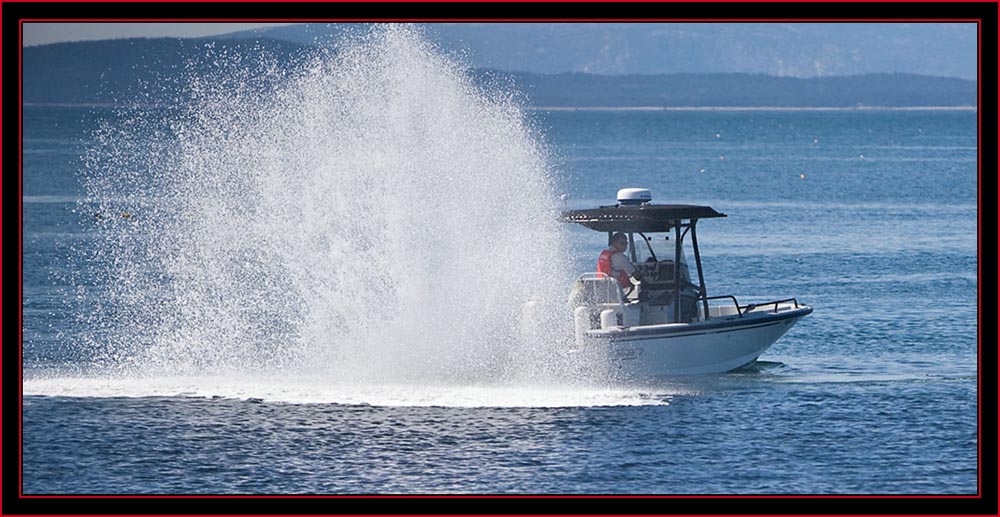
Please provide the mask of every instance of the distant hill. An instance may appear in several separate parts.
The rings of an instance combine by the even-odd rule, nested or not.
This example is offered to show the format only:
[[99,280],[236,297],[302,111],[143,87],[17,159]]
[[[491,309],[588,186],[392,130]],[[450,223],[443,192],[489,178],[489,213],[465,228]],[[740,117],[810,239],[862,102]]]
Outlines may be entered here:
[[[887,73],[899,73],[977,79],[977,25],[973,23],[737,23],[432,23],[418,24],[442,50],[460,55],[470,67],[549,74],[576,72],[606,75],[639,74],[670,74],[741,73],[804,78]],[[233,37],[269,37],[309,45],[335,43],[344,33],[363,31],[368,24],[331,24],[307,23],[235,33]]]
[[[681,107],[702,106],[747,107],[966,106],[976,105],[976,83],[969,80],[909,74],[868,74],[840,77],[798,78],[742,73],[621,75],[578,73],[544,74],[483,69],[470,72],[481,85],[502,84],[521,92],[526,103],[535,106],[636,106]],[[263,55],[275,63],[292,67],[309,53],[309,45],[268,38],[243,39],[223,38],[197,39],[167,39],[112,40],[45,45],[23,48],[23,102],[37,104],[177,103],[183,96],[185,74],[216,69],[222,62],[237,72],[245,72],[242,63],[257,64]]]
[[211,69],[216,62],[235,62],[234,56],[267,56],[277,62],[292,65],[304,54],[305,45],[266,38],[213,40],[203,39],[154,38],[125,39],[61,43],[23,48],[23,102],[28,103],[51,104],[97,104],[143,102],[156,103],[168,102],[181,88],[185,72],[199,73]]

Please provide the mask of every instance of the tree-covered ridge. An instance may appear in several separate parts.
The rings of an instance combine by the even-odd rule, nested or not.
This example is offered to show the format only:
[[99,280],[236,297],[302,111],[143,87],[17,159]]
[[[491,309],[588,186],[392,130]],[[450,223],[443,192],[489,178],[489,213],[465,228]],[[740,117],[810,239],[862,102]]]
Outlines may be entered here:
[[[977,104],[977,84],[972,80],[905,74],[873,74],[805,79],[741,73],[632,75],[604,75],[581,73],[543,74],[478,69],[471,72],[474,80],[483,86],[513,89],[527,105],[550,107],[834,107],[882,106],[886,107],[973,106]],[[311,47],[279,40],[261,38],[253,39],[134,39],[54,44],[23,49],[23,102],[33,104],[112,104],[133,103],[171,104],[183,99],[187,76],[211,70],[240,57],[259,65],[262,56],[270,62],[291,67],[310,53]]]

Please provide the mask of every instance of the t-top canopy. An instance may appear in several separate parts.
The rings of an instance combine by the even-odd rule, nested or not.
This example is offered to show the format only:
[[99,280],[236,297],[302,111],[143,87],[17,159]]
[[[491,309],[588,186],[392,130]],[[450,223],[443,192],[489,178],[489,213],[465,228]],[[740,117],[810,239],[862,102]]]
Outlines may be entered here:
[[592,209],[570,210],[562,213],[562,221],[578,223],[595,231],[612,232],[616,231],[649,233],[670,231],[683,220],[693,220],[705,218],[727,217],[708,206],[684,205],[661,205],[645,204],[638,206],[608,206]]

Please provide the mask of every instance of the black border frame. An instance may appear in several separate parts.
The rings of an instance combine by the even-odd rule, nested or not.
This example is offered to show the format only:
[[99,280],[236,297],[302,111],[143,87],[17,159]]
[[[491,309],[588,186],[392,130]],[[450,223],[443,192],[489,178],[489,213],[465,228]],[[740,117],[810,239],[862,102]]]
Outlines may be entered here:
[[[996,235],[995,219],[980,217],[980,385],[979,389],[980,483],[978,496],[428,496],[21,496],[20,491],[20,351],[12,339],[2,352],[3,377],[2,414],[4,418],[2,512],[7,515],[220,514],[309,514],[408,515],[501,514],[648,515],[672,513],[675,509],[685,514],[844,515],[848,514],[925,515],[997,515],[996,396],[997,392],[995,339],[994,320],[984,333],[982,311],[983,285],[993,301],[996,261],[991,247],[985,261],[982,254],[982,235]],[[642,2],[603,3],[535,2],[375,2],[202,3],[198,2],[4,2],[2,8],[3,116],[3,159],[7,206],[3,211],[9,236],[20,216],[20,160],[20,21],[128,20],[147,19],[218,21],[309,21],[316,20],[387,21],[667,21],[976,21],[980,28],[979,110],[980,126],[980,186],[995,178],[997,150],[985,136],[997,128],[997,4],[992,2],[937,3],[933,2],[706,2],[676,3]],[[18,307],[18,328],[20,332],[20,303],[9,288],[4,294],[8,335],[13,338],[14,307]],[[20,279],[20,256],[15,266],[8,259],[4,277]],[[980,189],[980,215],[985,193],[992,197],[993,190]]]

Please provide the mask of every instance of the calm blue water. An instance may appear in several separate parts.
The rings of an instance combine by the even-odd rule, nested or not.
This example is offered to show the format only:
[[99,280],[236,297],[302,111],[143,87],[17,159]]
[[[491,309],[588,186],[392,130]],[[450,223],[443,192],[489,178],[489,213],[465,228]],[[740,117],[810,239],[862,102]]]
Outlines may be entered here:
[[[794,297],[816,309],[764,354],[756,371],[599,389],[514,387],[416,386],[345,394],[266,384],[260,391],[204,381],[161,394],[159,379],[119,379],[87,374],[89,348],[78,345],[90,321],[79,315],[93,309],[77,287],[98,281],[77,270],[89,245],[92,214],[76,202],[86,194],[78,175],[98,118],[113,115],[99,109],[26,107],[24,117],[24,308],[23,489],[25,494],[467,494],[975,494],[977,490],[977,168],[976,113],[969,111],[806,111],[532,112],[529,116],[546,144],[557,182],[570,207],[612,203],[618,187],[650,187],[656,201],[710,205],[729,216],[698,225],[709,291],[750,301]],[[588,271],[601,247],[601,236],[574,229],[573,263]]]

